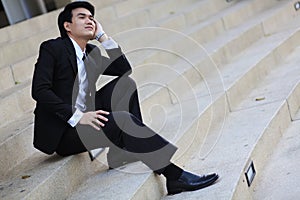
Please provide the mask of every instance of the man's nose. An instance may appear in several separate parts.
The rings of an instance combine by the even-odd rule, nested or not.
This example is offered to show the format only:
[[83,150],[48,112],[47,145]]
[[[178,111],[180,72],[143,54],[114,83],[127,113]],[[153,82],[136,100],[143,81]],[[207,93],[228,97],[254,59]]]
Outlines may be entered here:
[[88,18],[87,21],[88,24],[90,25],[94,24],[94,21],[92,19]]

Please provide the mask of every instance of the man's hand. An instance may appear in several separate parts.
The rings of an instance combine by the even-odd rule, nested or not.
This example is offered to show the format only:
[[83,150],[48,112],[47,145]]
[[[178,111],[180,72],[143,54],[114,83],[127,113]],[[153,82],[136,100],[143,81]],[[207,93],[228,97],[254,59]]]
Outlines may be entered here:
[[108,120],[107,118],[102,115],[108,115],[109,113],[109,112],[101,110],[97,110],[99,111],[89,112],[83,113],[83,115],[79,122],[82,125],[89,125],[96,129],[96,130],[100,130],[100,126],[103,127],[105,126],[105,124],[99,120],[101,120],[107,122]]
[[108,37],[105,33],[101,24],[95,19],[94,20],[96,26],[95,33],[93,38],[96,38],[97,35],[104,33],[105,34],[101,36],[103,37],[99,38],[99,40],[97,41],[102,42],[108,39]]

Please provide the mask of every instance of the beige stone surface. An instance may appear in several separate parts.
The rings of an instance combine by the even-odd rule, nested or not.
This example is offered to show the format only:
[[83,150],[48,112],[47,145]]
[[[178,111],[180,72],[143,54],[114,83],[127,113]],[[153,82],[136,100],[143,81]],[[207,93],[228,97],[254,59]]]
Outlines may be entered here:
[[[53,12],[11,27],[0,30],[0,35],[5,34],[0,41],[1,76],[0,85],[1,91],[0,118],[2,123],[0,127],[0,144],[1,160],[7,160],[1,166],[3,177],[0,184],[0,199],[42,199],[46,197],[50,199],[80,199],[84,198],[95,199],[161,199],[252,199],[263,199],[265,194],[255,187],[248,188],[243,174],[249,161],[253,160],[259,173],[266,169],[266,176],[255,178],[255,185],[265,189],[269,179],[279,172],[268,166],[264,168],[269,158],[280,160],[275,155],[282,155],[284,150],[272,156],[273,151],[292,119],[299,119],[299,48],[299,35],[298,14],[292,8],[294,1],[256,0],[230,2],[213,0],[196,1],[192,0],[144,1],[130,0],[122,2],[118,0],[110,1],[91,1],[101,6],[97,15],[103,22],[105,29],[119,41],[134,66],[133,76],[137,81],[142,102],[142,110],[145,122],[169,140],[181,147],[172,160],[188,170],[201,174],[215,171],[220,174],[220,180],[213,186],[202,190],[166,197],[165,180],[150,173],[148,168],[138,163],[128,165],[117,170],[105,172],[105,154],[101,155],[100,160],[91,164],[87,155],[79,155],[64,159],[46,156],[35,152],[32,146],[32,113],[34,103],[30,97],[30,78],[40,42],[58,35],[55,22],[45,25],[45,21],[53,21],[59,11]],[[146,26],[159,26],[175,29],[181,32],[176,34],[163,30],[147,29],[130,32],[128,30]],[[280,186],[273,185],[279,196],[283,194]],[[291,179],[290,188],[295,187],[297,183],[296,179]],[[298,162],[291,162],[290,173],[294,175],[293,166]],[[17,112],[22,117],[15,121]],[[288,148],[297,143],[286,143]],[[15,80],[22,84],[13,86]],[[278,178],[285,180],[285,173]],[[36,29],[35,34],[31,34],[31,29]],[[24,46],[31,50],[24,52]],[[298,195],[297,190],[290,197]],[[18,128],[14,128],[14,123],[19,124]],[[271,162],[278,166],[281,163]],[[132,170],[139,174],[131,174]],[[195,39],[199,44],[188,37]],[[28,175],[27,179],[21,178]]]

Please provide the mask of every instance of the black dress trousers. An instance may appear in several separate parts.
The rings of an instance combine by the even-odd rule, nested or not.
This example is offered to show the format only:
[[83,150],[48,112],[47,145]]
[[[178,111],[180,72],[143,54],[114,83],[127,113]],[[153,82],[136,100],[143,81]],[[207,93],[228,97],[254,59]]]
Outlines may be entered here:
[[152,130],[144,124],[143,125],[140,109],[137,90],[135,82],[130,77],[124,76],[115,79],[107,84],[95,93],[95,109],[109,111],[108,122],[104,122],[105,126],[99,131],[87,125],[77,125],[76,129],[71,127],[66,130],[56,152],[63,156],[71,155],[102,147],[108,147],[129,152],[131,156],[136,158],[144,163],[154,171],[161,169],[170,164],[170,160],[177,148]]

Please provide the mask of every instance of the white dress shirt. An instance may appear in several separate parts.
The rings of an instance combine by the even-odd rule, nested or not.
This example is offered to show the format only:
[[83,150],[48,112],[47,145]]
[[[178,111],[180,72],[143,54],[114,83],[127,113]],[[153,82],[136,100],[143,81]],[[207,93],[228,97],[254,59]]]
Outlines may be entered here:
[[[70,38],[73,44],[75,49],[77,62],[78,72],[79,90],[78,95],[76,99],[75,106],[76,110],[72,117],[68,120],[68,123],[73,127],[75,127],[83,115],[83,112],[86,111],[85,97],[86,97],[88,89],[88,81],[85,68],[84,62],[82,59],[85,54],[85,48],[83,52],[80,47],[77,43],[76,41],[71,38]],[[109,39],[101,43],[103,47],[107,50],[107,49],[111,49],[118,48],[118,44],[111,38],[109,38]]]

